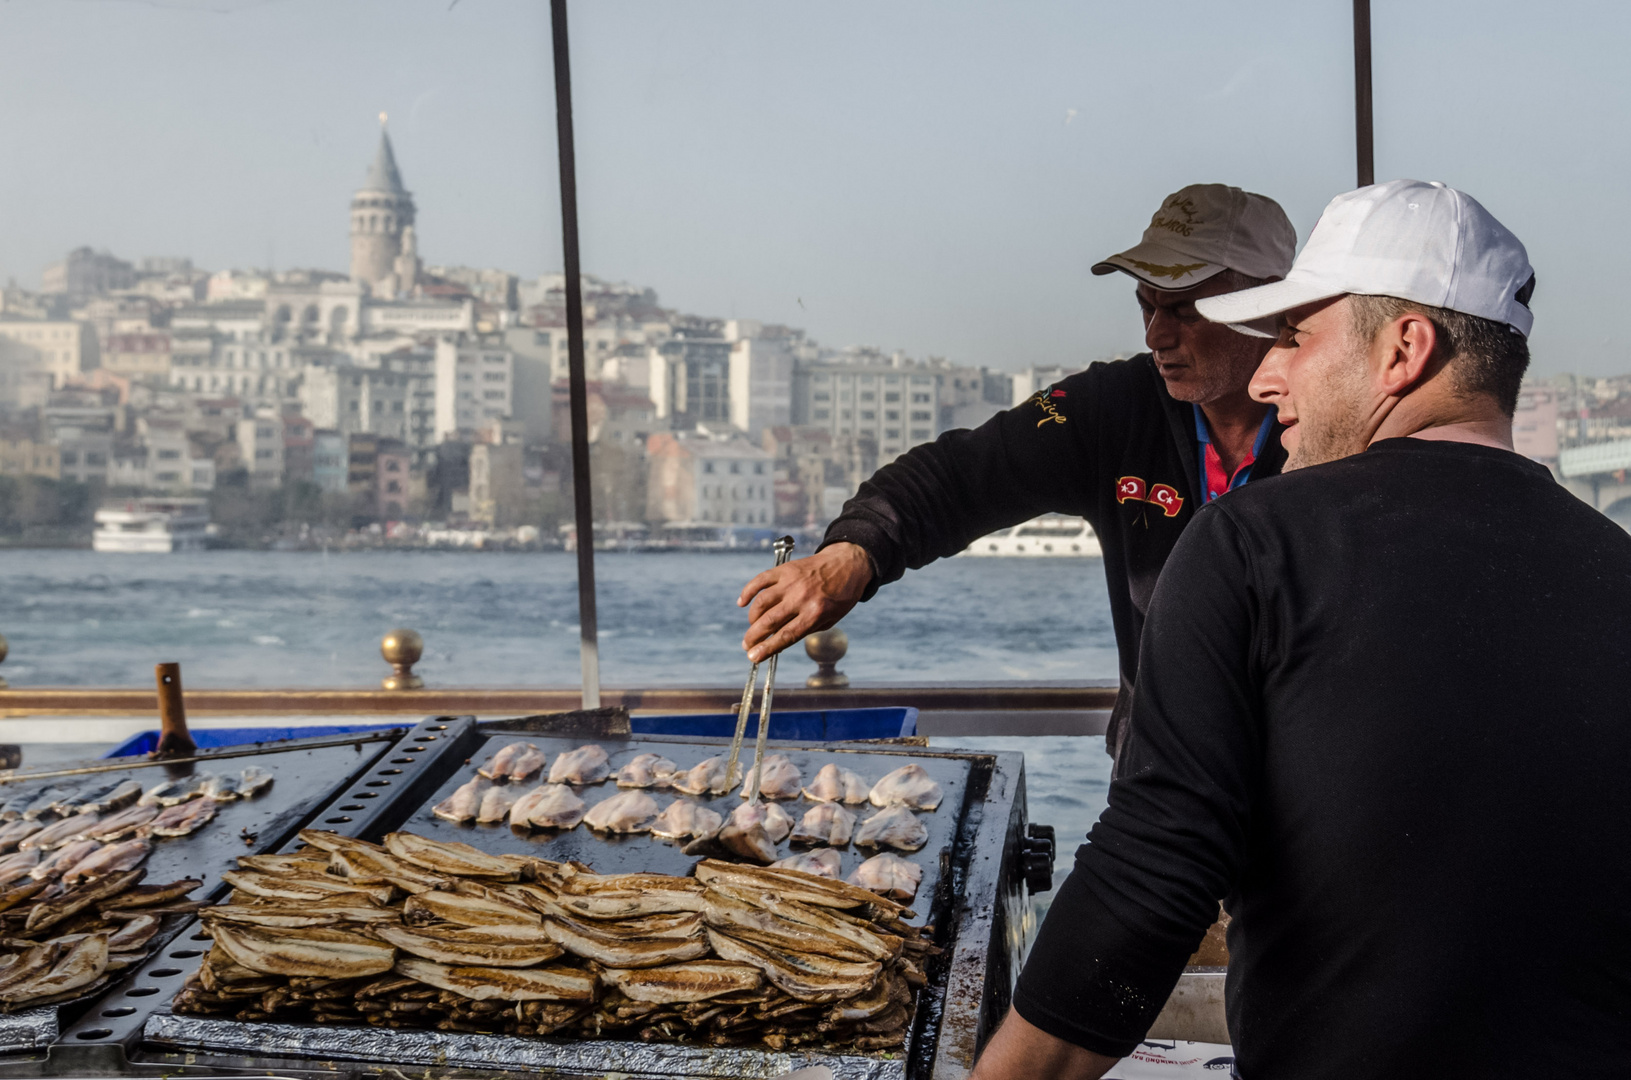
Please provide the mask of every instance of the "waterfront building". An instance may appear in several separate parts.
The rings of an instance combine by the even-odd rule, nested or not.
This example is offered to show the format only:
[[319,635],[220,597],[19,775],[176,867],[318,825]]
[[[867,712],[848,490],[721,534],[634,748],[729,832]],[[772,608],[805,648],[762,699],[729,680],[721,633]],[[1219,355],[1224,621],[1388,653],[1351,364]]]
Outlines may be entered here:
[[88,324],[67,320],[0,320],[0,406],[16,409],[42,406],[51,388],[62,386],[71,378],[98,366],[96,339]]
[[514,414],[514,355],[500,343],[439,338],[436,342],[434,363],[435,435],[438,442],[459,438],[461,432],[468,436],[489,420],[511,418]]
[[376,478],[375,499],[375,515],[382,520],[399,520],[408,509],[410,497],[411,453],[405,445],[396,440],[381,440],[378,446],[375,465]]
[[525,497],[524,450],[519,443],[494,444],[477,442],[470,449],[468,463],[469,516],[473,520],[493,526],[514,524]]
[[282,418],[270,410],[263,407],[252,417],[237,421],[234,441],[238,447],[242,467],[248,470],[252,488],[274,488],[282,485],[285,471],[285,444]]
[[836,441],[855,439],[869,440],[875,445],[879,464],[885,463],[915,444],[933,439],[938,434],[942,376],[950,369],[909,360],[900,352],[886,357],[874,349],[856,348],[812,362],[800,362],[793,378],[792,418],[797,425],[826,428]]
[[414,376],[407,373],[360,367],[344,363],[307,366],[304,370],[298,390],[301,413],[319,428],[338,430],[345,435],[368,434],[404,440],[408,433],[408,407]]
[[723,425],[690,432],[655,432],[647,442],[647,520],[672,525],[771,525],[774,517],[772,456]]
[[283,428],[284,458],[284,483],[312,482],[314,478],[314,436],[315,426],[310,419],[300,415],[286,414],[281,417]]
[[42,275],[42,292],[49,294],[63,294],[75,299],[104,294],[115,290],[131,288],[136,282],[135,270],[131,264],[106,252],[97,252],[88,247],[81,247],[70,251],[64,260],[46,267]]
[[61,478],[60,448],[48,442],[40,441],[25,433],[0,431],[0,476],[35,476],[54,480]]
[[722,336],[722,327],[716,322],[697,320],[692,324],[676,326],[674,338],[649,346],[650,395],[655,407],[657,418],[673,431],[691,431],[699,424],[729,424],[731,420],[730,393],[730,360],[732,344]]
[[328,429],[313,430],[312,441],[312,480],[324,493],[343,494],[348,490],[349,472],[349,441],[346,435],[336,430]]

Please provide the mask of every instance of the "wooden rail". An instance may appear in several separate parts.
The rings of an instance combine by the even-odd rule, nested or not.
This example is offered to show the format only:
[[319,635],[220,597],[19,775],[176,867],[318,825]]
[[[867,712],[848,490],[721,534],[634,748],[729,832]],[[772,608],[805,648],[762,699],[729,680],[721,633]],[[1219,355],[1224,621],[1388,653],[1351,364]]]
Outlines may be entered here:
[[[581,707],[581,688],[430,688],[408,691],[356,689],[186,689],[185,706],[188,716],[344,715],[421,716],[431,714],[496,716],[557,712]],[[1064,682],[1046,685],[1012,683],[914,685],[885,684],[837,689],[778,688],[776,705],[779,712],[911,705],[925,712],[1095,712],[1112,708],[1118,691],[1114,683]],[[15,688],[0,690],[0,717],[47,716],[158,716],[156,691],[133,688]],[[647,713],[734,712],[740,697],[740,687],[675,687],[671,688],[605,688],[601,703]]]

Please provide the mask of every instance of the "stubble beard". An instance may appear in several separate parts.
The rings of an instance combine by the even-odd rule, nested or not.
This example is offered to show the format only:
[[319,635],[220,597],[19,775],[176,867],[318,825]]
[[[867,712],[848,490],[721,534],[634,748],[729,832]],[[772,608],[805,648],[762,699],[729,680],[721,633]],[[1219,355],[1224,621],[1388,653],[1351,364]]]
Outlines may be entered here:
[[1296,447],[1290,451],[1282,471],[1287,472],[1333,461],[1360,453],[1368,446],[1364,397],[1367,383],[1365,372],[1366,350],[1357,346],[1346,358],[1330,367],[1315,389],[1312,400],[1322,403],[1312,410],[1302,410],[1297,424],[1298,438]]

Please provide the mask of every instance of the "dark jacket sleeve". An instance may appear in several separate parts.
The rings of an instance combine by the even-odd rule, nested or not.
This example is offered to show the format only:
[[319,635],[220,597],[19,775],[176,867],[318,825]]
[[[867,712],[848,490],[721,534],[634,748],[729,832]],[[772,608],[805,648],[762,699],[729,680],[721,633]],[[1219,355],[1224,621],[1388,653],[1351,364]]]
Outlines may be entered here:
[[931,443],[920,445],[878,470],[845,505],[842,514],[829,526],[821,546],[850,541],[868,551],[876,573],[864,597],[869,599],[880,585],[900,579],[905,571],[960,552],[979,537],[1048,512],[1085,514],[1087,494],[1096,471],[1097,421],[1105,365],[1099,364],[1038,393],[1023,404],[998,414],[979,428],[949,431]]
[[1159,580],[1143,633],[1135,703],[1117,778],[1112,782],[1107,808],[1078,852],[1075,866],[1050,909],[1016,988],[1014,1006],[1026,1020],[1049,1033],[1095,1052],[1124,1057],[1143,1038],[1236,879],[1245,857],[1249,812],[1259,781],[1261,718],[1257,640],[1260,606],[1247,548],[1220,503],[1203,510],[1181,537]]

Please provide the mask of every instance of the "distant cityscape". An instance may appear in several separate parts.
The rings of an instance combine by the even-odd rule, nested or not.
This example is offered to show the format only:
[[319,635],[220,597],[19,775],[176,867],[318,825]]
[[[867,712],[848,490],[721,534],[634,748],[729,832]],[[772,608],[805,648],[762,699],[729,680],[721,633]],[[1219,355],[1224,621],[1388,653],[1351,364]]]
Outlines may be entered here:
[[[384,129],[366,180],[350,199],[350,270],[208,271],[178,257],[123,259],[82,246],[45,270],[38,292],[11,284],[0,291],[0,540],[84,544],[96,509],[142,499],[202,499],[216,541],[250,546],[342,543],[463,544],[572,542],[564,277],[556,273],[528,281],[504,270],[423,264],[414,234],[417,210]],[[729,543],[776,529],[819,529],[879,465],[949,429],[974,426],[1074,370],[1073,365],[1035,366],[1014,373],[863,347],[826,348],[793,327],[687,314],[662,307],[655,290],[584,276],[585,342],[597,536],[610,543],[660,540]],[[1631,376],[1601,379],[1557,376],[1526,386],[1517,422],[1518,450],[1549,465],[1578,494],[1609,513],[1631,512]]]
[[[205,270],[178,256],[127,260],[82,246],[45,270],[40,291],[9,285],[0,293],[0,538],[60,542],[88,539],[93,510],[137,498],[203,498],[221,542],[292,544],[348,538],[360,542],[570,541],[571,506],[564,275],[525,280],[504,270],[423,264],[415,236],[416,207],[383,128],[372,166],[350,202],[350,272]],[[687,314],[662,307],[654,289],[583,277],[589,415],[597,520],[610,536],[705,536],[823,525],[877,466],[949,429],[975,425],[1065,374],[1067,366],[1002,372],[867,347],[825,348],[797,328]]]

